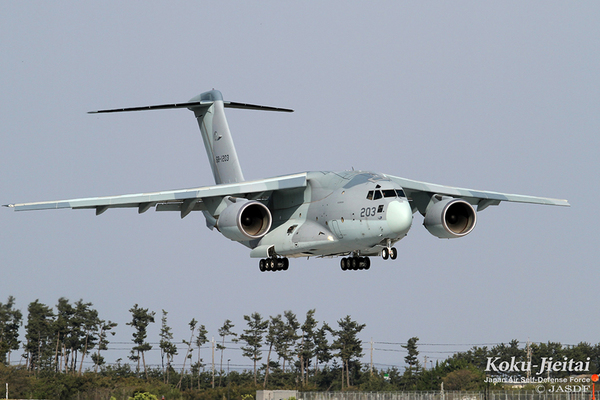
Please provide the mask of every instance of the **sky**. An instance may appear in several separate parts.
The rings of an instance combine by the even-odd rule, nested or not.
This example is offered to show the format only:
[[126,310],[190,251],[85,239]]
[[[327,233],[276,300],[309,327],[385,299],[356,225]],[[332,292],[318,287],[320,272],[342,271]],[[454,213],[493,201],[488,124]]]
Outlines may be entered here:
[[[426,231],[418,214],[407,237],[397,243],[398,259],[392,262],[373,257],[370,271],[342,272],[337,258],[292,259],[287,272],[261,273],[248,249],[206,228],[202,213],[193,213],[182,220],[177,213],[112,209],[97,217],[91,209],[21,212],[0,208],[0,303],[12,294],[23,313],[33,300],[54,306],[60,297],[93,303],[102,318],[119,323],[107,360],[125,359],[133,330],[127,324],[134,303],[156,312],[156,323],[149,328],[149,341],[158,342],[161,310],[166,310],[177,341],[189,338],[188,323],[194,317],[216,338],[225,319],[233,320],[237,334],[246,327],[243,317],[257,311],[265,318],[291,310],[302,320],[309,309],[316,309],[316,320],[333,325],[347,315],[366,326],[359,337],[374,344],[373,359],[377,367],[404,366],[402,343],[417,335],[421,360],[443,360],[455,351],[517,340],[524,342],[598,343],[599,184],[600,80],[600,2],[556,2],[260,1],[184,1],[0,2],[0,204],[102,196],[207,186],[214,183],[196,121],[188,110],[89,115],[90,110],[183,102],[207,90],[219,89],[226,100],[295,109],[291,114],[229,109],[226,113],[246,180],[314,170],[367,170],[452,186],[567,199],[571,208],[508,203],[481,212],[474,232],[461,239],[439,240]],[[236,369],[252,367],[237,348],[224,353]],[[146,360],[155,364],[160,361],[156,346]],[[370,362],[369,344],[362,361]]]

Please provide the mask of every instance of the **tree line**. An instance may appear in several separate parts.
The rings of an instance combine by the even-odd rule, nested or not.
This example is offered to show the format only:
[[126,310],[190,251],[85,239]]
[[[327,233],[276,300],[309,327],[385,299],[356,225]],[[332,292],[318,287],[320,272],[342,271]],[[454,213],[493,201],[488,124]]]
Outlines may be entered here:
[[[173,340],[172,328],[168,325],[168,312],[162,310],[158,345],[161,357],[160,367],[148,367],[145,355],[154,347],[148,340],[148,327],[155,322],[156,313],[136,304],[130,308],[131,320],[125,324],[132,328],[132,346],[128,358],[132,363],[106,364],[103,354],[118,324],[101,318],[91,303],[80,300],[74,303],[61,297],[54,308],[36,301],[29,304],[27,318],[15,307],[15,300],[11,295],[5,304],[0,303],[0,364],[5,366],[0,371],[19,370],[33,379],[74,379],[92,374],[97,379],[137,379],[147,385],[159,383],[191,398],[217,393],[225,387],[233,387],[238,394],[245,390],[249,393],[258,388],[313,390],[439,390],[443,382],[446,390],[472,390],[486,387],[485,377],[524,376],[524,369],[503,368],[528,359],[534,366],[548,360],[561,361],[574,360],[587,362],[587,374],[600,372],[600,344],[563,345],[559,343],[520,343],[516,340],[490,347],[474,347],[464,352],[458,352],[429,366],[419,358],[418,337],[409,338],[402,346],[406,352],[404,370],[397,368],[378,369],[360,362],[364,354],[363,342],[357,337],[366,326],[346,316],[338,320],[334,326],[316,320],[314,308],[301,318],[291,311],[264,318],[257,312],[244,316],[245,327],[236,332],[233,322],[227,318],[218,330],[218,338],[210,346],[217,354],[217,360],[206,352],[208,340],[206,327],[193,318],[189,323],[189,339],[183,341],[183,353]],[[224,354],[230,343],[238,343],[243,355],[252,362],[252,368],[243,372],[224,370]],[[11,355],[21,348],[26,362],[22,367],[10,367]],[[549,377],[562,377],[572,373],[563,369],[550,371]],[[174,357],[183,356],[183,367],[175,368]],[[84,360],[91,360],[92,367],[84,370]],[[24,325],[25,337],[19,338],[19,328]],[[203,362],[207,356],[211,357],[212,363]],[[58,396],[41,394],[46,398]]]
[[[303,322],[291,310],[265,319],[257,312],[243,316],[247,326],[240,334],[233,332],[234,324],[228,318],[218,330],[219,341],[216,345],[216,351],[220,352],[219,369],[215,371],[214,362],[211,371],[211,386],[222,385],[224,371],[223,366],[226,343],[241,343],[242,354],[253,363],[252,375],[254,384],[259,384],[259,370],[263,371],[261,384],[266,387],[273,372],[278,369],[283,373],[296,369],[300,370],[300,383],[306,384],[310,376],[316,374],[335,358],[339,359],[343,376],[342,385],[350,386],[350,368],[363,354],[362,343],[357,335],[366,327],[347,316],[337,322],[338,328],[334,329],[327,323],[319,324],[315,317],[316,310],[312,309],[307,312]],[[101,351],[108,350],[109,335],[113,335],[117,323],[101,318],[91,303],[80,300],[73,303],[62,297],[58,300],[55,309],[36,300],[28,305],[26,322],[21,311],[16,309],[14,297],[10,296],[5,304],[0,303],[0,362],[9,366],[12,353],[22,347],[26,370],[31,372],[50,371],[82,375],[84,362],[89,357],[93,363],[94,373],[107,366]],[[153,347],[148,341],[147,334],[148,326],[155,322],[155,312],[136,304],[129,310],[132,319],[125,324],[132,327],[132,347],[128,358],[135,364],[135,372],[149,378],[145,356]],[[185,372],[188,360],[190,370],[196,373],[206,367],[200,355],[201,348],[208,342],[206,327],[193,318],[189,324],[189,340],[182,340],[187,347],[180,376]],[[165,383],[173,370],[173,361],[179,350],[173,340],[172,330],[167,321],[168,312],[162,310],[160,337],[161,367]],[[19,329],[25,322],[25,336],[22,342],[19,337]],[[263,358],[263,347],[267,347],[266,363],[262,367],[259,363]],[[181,387],[182,377],[176,386]],[[195,363],[193,357],[196,350],[197,354]]]

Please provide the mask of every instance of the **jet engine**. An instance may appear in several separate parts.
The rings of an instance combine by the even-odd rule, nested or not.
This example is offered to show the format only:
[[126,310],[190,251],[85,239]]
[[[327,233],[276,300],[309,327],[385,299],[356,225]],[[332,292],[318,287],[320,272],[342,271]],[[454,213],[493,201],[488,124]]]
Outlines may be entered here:
[[246,241],[260,238],[268,232],[271,226],[272,218],[270,211],[266,206],[257,201],[251,201],[243,199],[238,199],[225,208],[221,213],[217,221],[217,229],[226,237],[234,241]]
[[431,234],[439,238],[456,238],[464,236],[471,232],[474,228],[476,224],[476,213],[473,207],[467,202],[461,199],[449,198],[442,198],[442,199],[428,206],[424,221],[424,225]]

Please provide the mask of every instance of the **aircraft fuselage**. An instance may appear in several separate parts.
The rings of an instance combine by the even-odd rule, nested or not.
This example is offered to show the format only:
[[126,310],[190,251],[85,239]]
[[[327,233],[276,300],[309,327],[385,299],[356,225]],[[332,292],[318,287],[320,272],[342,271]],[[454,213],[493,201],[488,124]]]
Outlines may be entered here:
[[307,187],[292,191],[276,193],[269,205],[273,218],[273,225],[270,231],[258,241],[247,243],[252,248],[251,256],[260,258],[275,255],[286,257],[352,255],[357,256],[378,255],[385,248],[404,237],[411,227],[413,213],[401,187],[381,174],[359,171],[345,171],[343,172],[308,172],[307,177]]

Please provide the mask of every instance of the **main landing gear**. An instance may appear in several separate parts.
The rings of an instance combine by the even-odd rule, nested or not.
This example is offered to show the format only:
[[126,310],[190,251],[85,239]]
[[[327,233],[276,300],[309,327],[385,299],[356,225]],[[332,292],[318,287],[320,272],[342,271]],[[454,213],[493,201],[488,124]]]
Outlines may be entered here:
[[342,258],[340,262],[341,268],[343,271],[350,270],[368,270],[370,267],[370,257],[361,257],[353,256],[355,257]]
[[261,259],[259,262],[259,268],[261,272],[270,271],[278,271],[287,270],[289,267],[289,262],[288,258],[283,258],[272,257],[265,259]]

